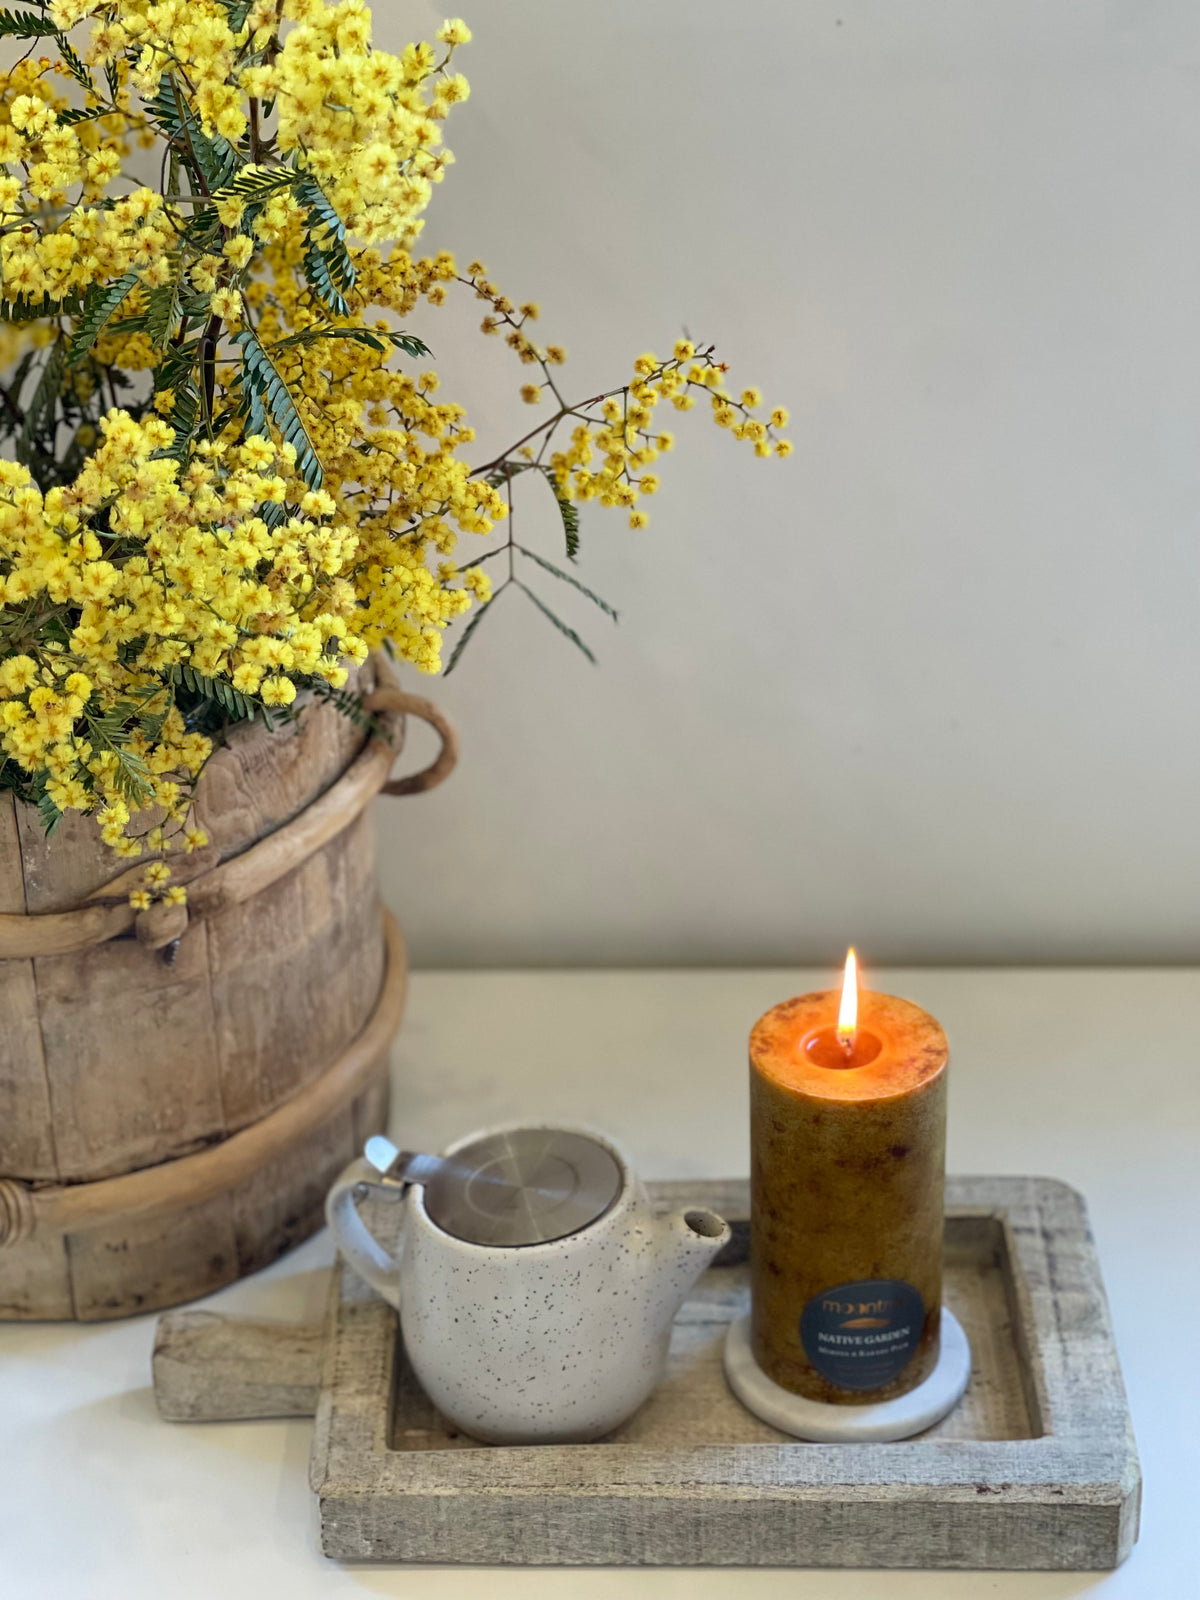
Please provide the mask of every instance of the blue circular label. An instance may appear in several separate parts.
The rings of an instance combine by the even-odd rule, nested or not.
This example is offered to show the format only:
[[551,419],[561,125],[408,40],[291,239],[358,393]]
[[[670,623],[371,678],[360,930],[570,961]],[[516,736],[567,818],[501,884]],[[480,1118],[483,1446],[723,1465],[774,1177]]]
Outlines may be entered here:
[[859,1392],[882,1387],[898,1377],[916,1352],[924,1324],[924,1305],[920,1293],[906,1281],[879,1279],[839,1284],[812,1297],[805,1306],[800,1321],[800,1341],[813,1368],[830,1383]]

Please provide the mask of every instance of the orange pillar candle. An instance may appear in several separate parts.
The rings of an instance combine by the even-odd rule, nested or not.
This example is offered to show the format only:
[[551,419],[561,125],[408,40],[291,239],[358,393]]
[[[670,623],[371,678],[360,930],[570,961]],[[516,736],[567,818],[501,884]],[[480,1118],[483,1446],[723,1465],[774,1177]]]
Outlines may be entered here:
[[857,973],[851,951],[843,991],[815,992],[782,1002],[759,1019],[751,1034],[751,1346],[759,1368],[784,1389],[813,1400],[851,1405],[874,1403],[908,1393],[930,1374],[938,1360],[941,1301],[947,1040],[936,1019],[906,1000],[864,990],[856,1017]]

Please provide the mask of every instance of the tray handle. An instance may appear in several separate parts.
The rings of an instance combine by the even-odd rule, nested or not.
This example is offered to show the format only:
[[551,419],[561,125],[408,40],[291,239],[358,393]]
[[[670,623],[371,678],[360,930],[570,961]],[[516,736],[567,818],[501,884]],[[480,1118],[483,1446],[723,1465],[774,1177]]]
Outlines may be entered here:
[[316,1411],[320,1383],[324,1332],[322,1324],[292,1324],[220,1315],[209,1311],[178,1311],[159,1318],[152,1360],[154,1394],[160,1415],[167,1421],[208,1421],[313,1416]]

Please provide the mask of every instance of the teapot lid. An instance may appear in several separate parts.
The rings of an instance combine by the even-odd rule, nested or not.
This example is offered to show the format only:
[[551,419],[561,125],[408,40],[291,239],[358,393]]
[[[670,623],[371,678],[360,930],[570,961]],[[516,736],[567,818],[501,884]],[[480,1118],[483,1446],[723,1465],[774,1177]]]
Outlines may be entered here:
[[426,1213],[440,1229],[466,1242],[491,1246],[526,1246],[558,1240],[589,1226],[607,1212],[620,1194],[624,1171],[612,1152],[601,1142],[574,1131],[532,1126],[486,1134],[444,1157],[408,1156],[399,1153],[387,1164],[392,1180],[423,1185]]

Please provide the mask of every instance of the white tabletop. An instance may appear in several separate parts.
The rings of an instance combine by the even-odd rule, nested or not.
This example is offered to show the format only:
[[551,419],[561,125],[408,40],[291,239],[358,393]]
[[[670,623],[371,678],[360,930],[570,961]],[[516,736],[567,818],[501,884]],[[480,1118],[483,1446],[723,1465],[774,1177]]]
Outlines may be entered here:
[[[500,1570],[332,1565],[318,1553],[306,1466],[312,1425],[305,1420],[182,1426],[159,1422],[149,1386],[153,1317],[101,1325],[0,1325],[0,1594],[7,1600],[241,1600],[372,1595],[442,1600],[674,1599],[776,1600],[1037,1600],[1089,1594],[1112,1600],[1190,1600],[1195,1593],[1196,1493],[1200,1478],[1200,1287],[1200,971],[912,970],[874,973],[873,984],[917,1000],[941,1019],[952,1039],[949,1164],[954,1172],[1052,1174],[1080,1187],[1089,1201],[1146,1478],[1141,1543],[1115,1574],[1007,1574],[630,1569]],[[743,971],[417,974],[396,1057],[393,1130],[409,1147],[435,1147],[477,1125],[522,1115],[589,1121],[625,1140],[646,1176],[719,1176],[747,1171],[745,1035],[756,1016],[785,995],[828,982],[828,973]],[[323,1307],[331,1245],[324,1233],[266,1271],[202,1302],[229,1312],[313,1320]]]

